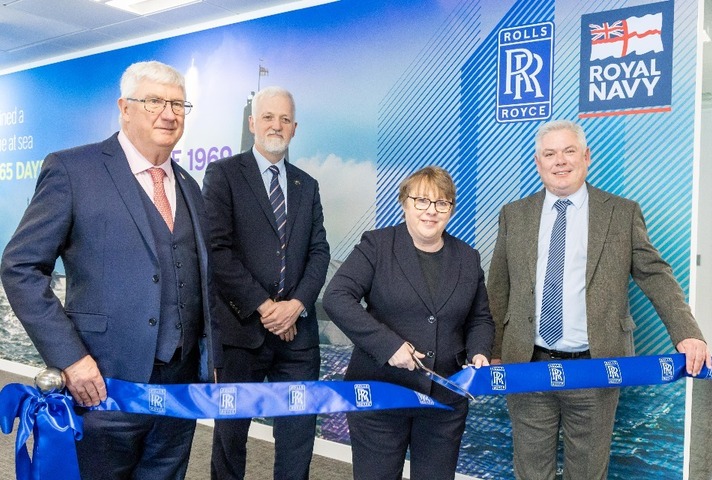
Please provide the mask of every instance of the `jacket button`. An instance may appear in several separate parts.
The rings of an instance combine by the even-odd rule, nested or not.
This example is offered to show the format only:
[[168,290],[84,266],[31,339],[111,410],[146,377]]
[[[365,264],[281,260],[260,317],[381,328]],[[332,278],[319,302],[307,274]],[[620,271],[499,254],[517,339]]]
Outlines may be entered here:
[[182,262],[178,261],[178,263],[177,261],[175,265],[177,268],[181,268],[182,266]]
[[159,275],[154,275],[152,276],[152,280],[154,283],[158,283],[159,281]]
[[435,352],[431,350],[430,350],[426,352],[426,357],[429,358],[433,358],[435,356]]
[[279,250],[277,250],[276,253],[277,256],[280,256],[281,255],[281,251]]
[[428,323],[435,323],[436,319],[436,317],[431,315],[427,319]]
[[155,318],[150,318],[148,322],[150,326],[155,326],[157,323],[157,319]]
[[176,323],[175,326],[176,329],[180,329],[182,328],[182,324],[180,323]]

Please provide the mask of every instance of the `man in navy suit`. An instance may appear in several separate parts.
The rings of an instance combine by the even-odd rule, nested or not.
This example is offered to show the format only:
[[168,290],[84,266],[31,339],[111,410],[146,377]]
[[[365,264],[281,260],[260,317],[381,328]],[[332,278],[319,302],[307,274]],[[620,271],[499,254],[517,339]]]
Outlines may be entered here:
[[[169,157],[183,132],[185,117],[192,105],[185,101],[185,78],[170,66],[154,61],[132,64],[121,77],[120,131],[102,142],[53,153],[45,159],[32,200],[2,257],[1,280],[11,305],[47,365],[63,369],[68,389],[78,406],[95,406],[108,397],[104,377],[154,384],[190,383],[213,376],[212,342],[216,341],[211,320],[211,288],[208,270],[208,234],[205,209],[198,184]],[[168,417],[91,411],[84,413],[84,438],[76,444],[82,479],[184,479],[196,421]],[[63,260],[67,278],[66,303],[62,305],[49,286],[57,257]]]
[[[294,99],[289,92],[279,87],[270,87],[259,92],[254,96],[249,124],[256,141],[253,148],[235,156],[213,162],[207,168],[202,185],[210,223],[217,292],[217,316],[222,334],[224,367],[218,377],[221,382],[307,381],[318,380],[320,363],[319,342],[315,303],[324,283],[330,257],[317,182],[309,175],[286,161],[285,155],[296,128]],[[308,479],[317,417],[311,415],[274,418],[275,456],[274,479]],[[250,420],[216,420],[215,425],[211,472],[215,479],[242,479],[245,473],[246,445]]]

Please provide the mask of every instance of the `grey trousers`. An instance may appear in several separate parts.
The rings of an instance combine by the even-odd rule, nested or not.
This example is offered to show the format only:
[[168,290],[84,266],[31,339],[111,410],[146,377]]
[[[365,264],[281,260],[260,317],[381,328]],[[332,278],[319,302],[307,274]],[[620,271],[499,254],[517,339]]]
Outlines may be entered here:
[[605,388],[532,393],[507,395],[507,402],[513,430],[514,458],[514,472],[517,480],[555,480],[557,470],[557,450],[560,428],[562,433],[564,455],[563,480],[607,480],[611,440],[619,394],[619,388]]

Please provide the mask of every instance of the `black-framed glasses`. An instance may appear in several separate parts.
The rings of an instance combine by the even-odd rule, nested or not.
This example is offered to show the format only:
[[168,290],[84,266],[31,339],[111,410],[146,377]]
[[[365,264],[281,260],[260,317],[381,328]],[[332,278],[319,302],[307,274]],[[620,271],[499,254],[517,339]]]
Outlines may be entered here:
[[441,213],[447,213],[451,210],[453,203],[449,201],[440,199],[433,201],[428,198],[424,197],[418,197],[408,196],[408,198],[412,199],[414,203],[414,207],[418,210],[426,210],[434,203],[436,212]]
[[170,104],[174,114],[183,116],[189,114],[193,106],[191,103],[177,100],[166,100],[161,98],[151,97],[143,99],[139,99],[127,97],[126,100],[143,103],[145,110],[151,113],[159,113],[163,112],[167,104]]

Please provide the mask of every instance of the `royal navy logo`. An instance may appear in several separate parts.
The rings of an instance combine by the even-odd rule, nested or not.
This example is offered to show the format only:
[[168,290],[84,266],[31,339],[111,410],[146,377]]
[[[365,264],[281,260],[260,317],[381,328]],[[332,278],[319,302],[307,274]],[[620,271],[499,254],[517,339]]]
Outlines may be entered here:
[[610,384],[622,384],[622,376],[620,367],[619,363],[615,360],[608,360],[604,361],[608,382]]
[[356,407],[372,407],[372,401],[370,384],[355,384],[354,386],[356,402]]
[[236,414],[237,408],[237,391],[236,387],[221,387],[219,391],[219,415],[232,415]]
[[673,1],[667,1],[620,9],[581,15],[581,55],[579,103],[579,118],[617,115],[664,112],[671,110],[673,34]]
[[289,411],[302,411],[306,410],[306,386],[302,384],[297,385],[289,385]]
[[662,381],[674,381],[674,363],[671,357],[660,357],[659,360],[661,371],[661,377]]
[[552,22],[540,23],[500,29],[498,33],[497,95],[496,120],[501,123],[550,119],[552,108],[553,50],[554,26]]
[[553,387],[565,387],[565,378],[563,365],[560,363],[549,363],[548,367],[550,379],[550,385]]
[[434,402],[430,397],[419,392],[414,392],[416,395],[420,404],[423,405],[434,405]]
[[149,398],[149,410],[153,412],[160,413],[166,413],[166,390],[163,388],[149,388],[148,394]]
[[500,366],[490,366],[490,373],[491,389],[495,391],[503,391],[507,389],[506,380],[506,372],[504,367]]

